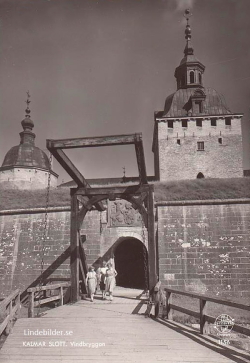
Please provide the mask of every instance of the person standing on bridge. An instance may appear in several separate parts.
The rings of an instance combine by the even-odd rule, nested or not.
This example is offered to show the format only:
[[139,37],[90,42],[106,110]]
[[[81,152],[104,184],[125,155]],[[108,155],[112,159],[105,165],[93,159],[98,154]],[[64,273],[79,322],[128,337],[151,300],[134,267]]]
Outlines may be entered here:
[[88,293],[91,300],[93,303],[94,298],[94,294],[96,290],[97,281],[96,274],[96,273],[93,266],[90,266],[89,268],[89,272],[87,274],[86,278],[86,282],[88,289]]
[[106,273],[105,290],[107,294],[108,291],[110,298],[111,302],[113,299],[113,291],[116,284],[116,281],[117,271],[113,268],[111,263],[108,263],[107,266],[108,267]]
[[107,265],[108,264],[104,261],[103,260],[102,267],[101,267],[99,272],[100,274],[100,289],[102,292],[102,299],[105,299],[106,295],[105,290],[106,272],[108,268]]

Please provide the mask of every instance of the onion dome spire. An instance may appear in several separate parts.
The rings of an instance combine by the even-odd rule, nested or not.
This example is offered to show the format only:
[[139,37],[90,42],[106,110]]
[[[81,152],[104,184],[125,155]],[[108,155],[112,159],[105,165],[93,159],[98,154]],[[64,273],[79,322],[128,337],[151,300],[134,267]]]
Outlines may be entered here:
[[186,18],[187,23],[185,31],[186,46],[184,50],[184,52],[185,56],[189,55],[193,55],[194,51],[191,45],[191,28],[189,22],[189,20],[192,15],[190,9],[186,9],[183,16]]
[[20,143],[22,144],[26,143],[30,144],[34,144],[35,135],[32,131],[34,126],[34,122],[31,120],[30,115],[31,111],[29,106],[31,102],[30,99],[31,96],[30,95],[29,91],[27,91],[27,100],[25,101],[26,105],[25,113],[25,117],[21,122],[22,128],[23,126],[23,130],[20,134],[20,139],[21,137]]

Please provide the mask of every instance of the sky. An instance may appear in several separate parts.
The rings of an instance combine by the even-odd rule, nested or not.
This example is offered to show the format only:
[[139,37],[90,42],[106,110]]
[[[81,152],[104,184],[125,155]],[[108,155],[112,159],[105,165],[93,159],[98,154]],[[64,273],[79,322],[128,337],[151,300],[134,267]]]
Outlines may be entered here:
[[[191,8],[192,43],[195,55],[206,67],[203,79],[204,85],[215,89],[224,96],[231,113],[244,113],[243,123],[244,169],[250,169],[250,29],[250,0],[0,0],[0,165],[10,147],[19,144],[19,133],[22,129],[20,123],[25,115],[26,90],[31,94],[31,117],[35,124],[36,146],[46,150],[46,139],[54,139],[128,134],[142,132],[147,171],[148,175],[154,175],[152,144],[155,111],[163,110],[166,97],[177,90],[174,72],[183,57],[185,22],[183,13],[186,8]],[[121,177],[125,166],[127,176],[138,176],[135,153],[132,146],[123,146],[70,150],[67,154],[86,178]],[[53,168],[59,175],[59,182],[71,180],[63,168],[54,161]]]

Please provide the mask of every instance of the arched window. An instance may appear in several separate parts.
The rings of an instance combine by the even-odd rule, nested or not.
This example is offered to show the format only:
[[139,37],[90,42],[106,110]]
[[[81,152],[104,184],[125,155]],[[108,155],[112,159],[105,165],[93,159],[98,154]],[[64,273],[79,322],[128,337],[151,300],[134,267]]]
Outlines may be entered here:
[[194,73],[192,70],[190,73],[190,83],[194,83]]
[[200,179],[205,178],[203,173],[199,172],[197,175],[197,179]]

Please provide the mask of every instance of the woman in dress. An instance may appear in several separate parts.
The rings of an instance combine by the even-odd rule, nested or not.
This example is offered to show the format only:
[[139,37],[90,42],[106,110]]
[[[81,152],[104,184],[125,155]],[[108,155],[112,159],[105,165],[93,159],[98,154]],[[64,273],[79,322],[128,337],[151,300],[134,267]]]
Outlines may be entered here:
[[93,302],[95,290],[96,290],[96,286],[97,282],[96,273],[93,266],[90,266],[89,268],[89,272],[87,274],[86,278],[86,282],[88,289],[88,293],[91,300]]
[[113,291],[116,284],[116,281],[117,271],[113,268],[111,263],[108,263],[107,266],[108,267],[106,273],[105,288],[106,294],[108,291],[110,298],[111,302],[113,299]]
[[107,268],[108,270],[107,264],[104,260],[103,262],[102,267],[100,270],[100,289],[102,293],[102,299],[105,299],[106,296],[105,289],[106,274]]

